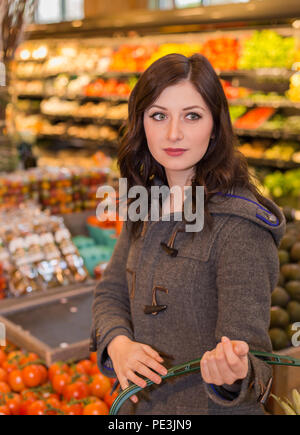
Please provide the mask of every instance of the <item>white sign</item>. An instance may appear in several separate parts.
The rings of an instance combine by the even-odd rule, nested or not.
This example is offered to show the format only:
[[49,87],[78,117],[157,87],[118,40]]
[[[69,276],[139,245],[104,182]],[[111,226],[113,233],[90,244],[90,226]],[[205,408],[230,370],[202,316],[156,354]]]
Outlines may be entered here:
[[0,85],[1,87],[5,87],[6,85],[6,68],[4,63],[0,62]]
[[293,323],[292,330],[296,331],[294,335],[292,337],[292,345],[295,347],[299,347],[300,345],[300,322]]
[[5,347],[6,345],[6,329],[4,324],[2,323],[0,323],[0,347]]

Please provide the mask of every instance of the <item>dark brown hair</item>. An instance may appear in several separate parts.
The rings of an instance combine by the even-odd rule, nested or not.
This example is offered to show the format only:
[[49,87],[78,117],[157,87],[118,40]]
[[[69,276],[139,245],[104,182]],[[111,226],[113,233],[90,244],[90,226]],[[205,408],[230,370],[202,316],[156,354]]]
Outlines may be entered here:
[[[236,147],[237,139],[234,133],[229,112],[228,103],[221,82],[209,61],[203,55],[195,54],[188,58],[179,54],[171,54],[161,58],[155,62],[143,73],[132,92],[129,101],[129,117],[121,141],[118,153],[118,161],[121,177],[127,179],[129,190],[132,186],[139,185],[146,187],[150,196],[153,174],[161,179],[164,185],[168,185],[164,167],[153,158],[148,148],[143,121],[144,113],[157,99],[165,88],[176,84],[183,80],[189,80],[200,94],[211,111],[214,125],[212,133],[212,137],[205,155],[196,165],[194,177],[192,181],[193,191],[193,196],[195,200],[195,186],[204,186],[205,192],[205,206],[216,192],[228,193],[234,186],[242,186],[248,188],[258,199],[262,198],[256,187],[251,181],[246,160]],[[133,234],[137,237],[143,221],[134,222],[132,228]],[[206,207],[205,215],[209,225],[211,225],[211,219]]]

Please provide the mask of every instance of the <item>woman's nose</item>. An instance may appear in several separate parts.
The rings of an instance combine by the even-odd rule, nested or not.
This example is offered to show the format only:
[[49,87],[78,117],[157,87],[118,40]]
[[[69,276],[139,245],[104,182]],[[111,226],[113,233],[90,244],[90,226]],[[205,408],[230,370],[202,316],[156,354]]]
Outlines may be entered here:
[[168,139],[171,141],[175,142],[183,139],[183,133],[180,125],[180,121],[175,119],[170,121],[168,132]]

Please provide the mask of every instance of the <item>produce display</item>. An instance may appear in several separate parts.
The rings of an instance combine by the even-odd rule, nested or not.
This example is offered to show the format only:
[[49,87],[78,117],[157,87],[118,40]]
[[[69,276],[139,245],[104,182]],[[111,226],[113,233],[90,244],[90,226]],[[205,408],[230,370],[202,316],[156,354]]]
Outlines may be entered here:
[[291,346],[291,340],[296,331],[292,328],[294,323],[300,322],[300,222],[288,223],[286,233],[281,242],[279,249],[280,271],[280,276],[278,284],[272,294],[272,302],[270,328],[269,332],[274,350],[279,350]]
[[240,48],[239,41],[236,39],[228,37],[219,37],[221,38],[211,39],[207,40],[203,45],[201,52],[204,56],[206,56],[216,70],[226,71],[227,70],[236,70],[238,67],[238,63],[240,52]]
[[41,168],[36,168],[26,171],[19,171],[9,174],[0,174],[0,206],[6,207],[11,206],[18,205],[28,200],[35,200],[41,205],[43,209],[47,209],[54,214],[61,214],[84,210],[93,209],[97,208],[98,202],[96,196],[96,192],[99,186],[108,182],[108,168],[101,168],[97,167],[86,169],[78,167],[45,167]]
[[8,296],[19,296],[56,287],[85,282],[88,277],[82,258],[72,240],[71,235],[64,223],[63,219],[55,216],[50,216],[46,213],[42,213],[40,209],[33,204],[28,204],[17,209],[8,209],[0,213],[1,225],[0,231],[1,249],[0,254],[3,267],[7,276]]
[[293,389],[292,392],[292,401],[286,398],[279,398],[272,394],[272,396],[276,401],[282,409],[284,411],[285,415],[300,415],[300,393],[297,389]]
[[270,141],[256,140],[249,143],[247,142],[240,145],[238,149],[247,157],[259,159],[266,159],[270,161],[274,160],[290,162],[300,163],[300,144],[296,142],[288,141],[277,141],[270,143]]
[[[280,29],[253,31],[220,31],[217,37],[213,32],[127,38],[117,44],[113,38],[105,40],[87,39],[81,44],[74,40],[40,41],[27,41],[19,47],[12,69],[14,79],[11,93],[15,95],[15,103],[9,116],[12,136],[17,132],[22,139],[42,144],[46,141],[60,141],[79,147],[108,145],[117,149],[119,134],[119,129],[128,116],[128,106],[126,102],[140,74],[155,61],[161,57],[175,52],[188,56],[200,52],[207,57],[219,75],[229,103],[232,121],[242,146],[246,137],[250,146],[249,135],[253,138],[270,137],[281,141],[297,141],[300,134],[298,113],[285,112],[285,107],[298,109],[299,75],[296,71],[299,60],[300,44],[297,34],[287,33]],[[297,150],[286,149],[279,158],[283,146],[278,148],[274,142],[274,149],[268,150],[262,157],[272,165],[274,160],[297,163]],[[259,149],[253,146],[252,153],[248,148],[248,157],[258,155]],[[291,169],[296,166],[285,164],[284,169]],[[282,88],[277,90],[278,83]],[[262,90],[265,84],[266,91]]]
[[[5,298],[6,297],[7,281],[4,271],[4,267],[2,263],[0,261],[0,300]],[[4,248],[1,241],[0,254],[0,259],[1,257],[1,252],[3,252]]]
[[291,77],[290,82],[290,87],[288,91],[287,92],[287,96],[291,101],[296,102],[300,102],[300,62],[299,65],[299,72],[296,73]]
[[36,353],[25,351],[10,344],[5,348],[0,350],[0,415],[109,415],[109,410],[119,391],[112,392],[112,387],[116,380],[108,378],[98,370],[96,353],[91,353],[89,358],[75,362],[55,362],[48,368]]
[[253,35],[249,38],[244,39],[242,42],[242,54],[238,61],[238,67],[241,69],[270,68],[291,68],[295,61],[297,45],[297,40],[293,37],[283,37],[273,30],[264,30],[260,31],[254,31]]
[[244,116],[243,116],[238,119],[234,123],[235,128],[242,129],[255,129],[259,128],[274,114],[276,110],[274,108],[266,107],[260,107],[249,110]]
[[300,169],[297,169],[284,172],[278,170],[265,176],[264,181],[264,185],[266,189],[268,194],[280,205],[289,205],[296,209],[300,209]]

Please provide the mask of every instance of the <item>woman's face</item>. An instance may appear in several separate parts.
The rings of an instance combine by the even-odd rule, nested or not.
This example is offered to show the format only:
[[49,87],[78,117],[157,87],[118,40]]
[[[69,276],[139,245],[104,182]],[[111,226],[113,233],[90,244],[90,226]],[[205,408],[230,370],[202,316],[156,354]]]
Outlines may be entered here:
[[159,97],[144,113],[144,127],[148,145],[150,151],[155,160],[165,168],[166,172],[181,171],[190,172],[206,153],[212,133],[213,127],[213,117],[203,98],[190,81],[184,80],[175,85],[169,86],[161,93]]

